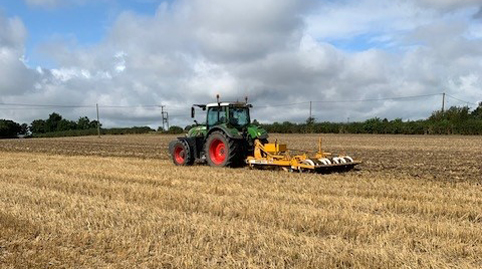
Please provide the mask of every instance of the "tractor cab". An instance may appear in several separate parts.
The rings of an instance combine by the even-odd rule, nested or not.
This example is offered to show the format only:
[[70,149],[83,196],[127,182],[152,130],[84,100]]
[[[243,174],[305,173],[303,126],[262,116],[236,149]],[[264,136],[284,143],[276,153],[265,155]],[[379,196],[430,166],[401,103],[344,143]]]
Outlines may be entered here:
[[[219,102],[217,103],[212,103],[205,105],[198,104],[194,104],[191,110],[191,117],[194,118],[195,116],[195,107],[202,108],[203,112],[207,110],[206,117],[206,121],[203,125],[204,129],[209,130],[214,127],[224,126],[230,128],[234,128],[241,131],[251,124],[249,110],[253,105],[242,102]],[[195,121],[196,125],[200,125]]]
[[202,136],[207,137],[213,130],[219,130],[223,132],[229,137],[237,139],[245,139],[248,135],[252,141],[259,136],[267,136],[266,131],[258,127],[251,124],[250,115],[250,109],[252,105],[247,103],[247,97],[245,102],[220,102],[217,95],[217,103],[201,104],[194,104],[191,110],[191,117],[195,119],[195,107],[199,107],[204,111],[206,111],[206,119],[203,124],[199,124],[196,120],[194,121],[196,125],[191,128],[188,134],[188,137],[193,137]]
[[207,104],[207,116],[206,123],[207,129],[220,125],[225,124],[236,129],[241,130],[245,127],[250,124],[250,120],[249,109],[250,105],[243,103],[222,103],[218,104],[214,103],[215,104]]

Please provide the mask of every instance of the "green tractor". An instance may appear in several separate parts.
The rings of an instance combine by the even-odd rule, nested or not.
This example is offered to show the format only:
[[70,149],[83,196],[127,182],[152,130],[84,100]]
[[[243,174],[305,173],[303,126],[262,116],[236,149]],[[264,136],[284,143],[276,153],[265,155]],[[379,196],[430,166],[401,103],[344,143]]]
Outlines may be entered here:
[[251,123],[249,110],[253,106],[247,103],[247,99],[243,102],[220,102],[217,95],[217,102],[209,104],[195,104],[191,109],[191,117],[194,118],[195,114],[195,107],[201,108],[204,111],[208,110],[205,124],[199,124],[195,121],[195,126],[191,128],[185,137],[179,137],[169,144],[169,151],[174,164],[184,166],[191,165],[196,161],[206,161],[210,166],[219,167],[234,167],[244,165],[247,157],[253,155],[255,140],[266,143],[268,136],[267,131]]

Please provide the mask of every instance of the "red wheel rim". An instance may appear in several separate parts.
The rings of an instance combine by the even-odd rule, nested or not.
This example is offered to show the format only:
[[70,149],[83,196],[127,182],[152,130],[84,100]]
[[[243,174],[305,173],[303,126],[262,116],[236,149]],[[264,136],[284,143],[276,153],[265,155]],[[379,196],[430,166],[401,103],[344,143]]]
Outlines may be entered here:
[[179,164],[183,164],[184,162],[185,155],[184,148],[181,146],[176,146],[174,150],[174,157],[175,161]]
[[226,149],[225,145],[223,141],[219,139],[215,139],[211,142],[210,146],[209,151],[210,158],[213,163],[217,165],[222,164],[226,158]]

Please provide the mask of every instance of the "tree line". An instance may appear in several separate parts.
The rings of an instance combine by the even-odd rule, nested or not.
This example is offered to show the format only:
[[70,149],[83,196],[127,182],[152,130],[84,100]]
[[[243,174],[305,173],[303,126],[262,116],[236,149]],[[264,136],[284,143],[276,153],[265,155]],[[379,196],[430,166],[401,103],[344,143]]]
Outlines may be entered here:
[[281,123],[275,122],[271,124],[258,124],[269,132],[274,133],[342,133],[365,134],[432,134],[447,135],[451,134],[470,135],[482,135],[482,101],[475,110],[471,111],[467,106],[458,107],[454,105],[447,110],[441,111],[434,111],[429,118],[421,120],[411,121],[404,121],[399,118],[393,120],[383,119],[377,117],[366,120],[362,122],[349,122],[345,123],[327,122],[315,122],[315,118],[309,118],[303,123],[294,123],[286,121]]
[[69,120],[62,117],[59,113],[54,112],[46,119],[37,119],[31,122],[30,125],[25,123],[21,124],[15,122],[11,120],[0,119],[0,138],[14,138],[19,136],[38,137],[50,137],[73,136],[96,135],[98,134],[98,126],[101,134],[136,134],[152,132],[154,130],[147,126],[123,128],[100,128],[103,126],[96,120],[91,120],[85,116],[80,118],[76,121]]
[[55,112],[49,115],[48,119],[39,119],[32,121],[29,127],[29,131],[33,134],[43,134],[47,133],[67,131],[74,130],[81,130],[96,129],[99,123],[95,120],[91,120],[85,116],[80,118],[76,121],[68,120],[64,118],[59,114]]
[[[342,133],[365,134],[443,134],[482,135],[482,101],[472,112],[468,106],[453,106],[446,110],[434,111],[427,119],[412,121],[404,121],[400,119],[389,120],[376,117],[360,122],[349,122],[345,123],[335,122],[316,122],[314,118],[309,118],[303,123],[294,123],[286,121],[281,123],[275,122],[271,124],[261,124],[254,120],[254,124],[259,125],[271,133]],[[102,128],[99,122],[84,116],[75,121],[65,119],[59,114],[54,112],[46,119],[36,119],[30,125],[25,123],[20,124],[10,120],[0,119],[0,138],[10,138],[22,135],[36,137],[73,136],[96,135],[98,125],[101,130],[101,134],[136,134],[147,133],[156,131],[147,126],[124,128],[112,128],[108,129]],[[190,125],[183,129],[178,126],[172,126],[167,130],[162,130],[161,126],[156,132],[161,133],[179,134],[189,129]]]

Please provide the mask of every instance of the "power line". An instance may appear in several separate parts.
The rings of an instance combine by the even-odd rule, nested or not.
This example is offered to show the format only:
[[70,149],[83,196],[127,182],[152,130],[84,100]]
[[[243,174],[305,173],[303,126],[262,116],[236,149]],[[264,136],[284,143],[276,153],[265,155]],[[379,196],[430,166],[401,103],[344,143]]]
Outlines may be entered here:
[[[31,111],[32,109],[39,110],[50,110],[54,107],[7,107],[0,107],[0,110],[3,111],[24,111],[28,110]],[[84,107],[82,108],[87,108],[91,109],[95,108],[95,106],[91,106],[89,107]],[[62,107],[58,109],[67,109],[67,107]],[[69,106],[68,108],[70,108]]]
[[15,103],[0,103],[0,105],[7,106],[26,107],[46,108],[93,108],[96,106],[94,105],[70,105],[50,104],[35,104]]
[[[257,108],[270,107],[289,106],[303,104],[307,104],[311,102],[318,103],[326,103],[349,102],[366,102],[388,100],[397,100],[418,98],[439,95],[442,93],[436,93],[434,94],[417,95],[409,96],[388,97],[380,98],[358,99],[336,100],[324,100],[306,101],[287,103],[274,104],[270,105],[256,106]],[[5,106],[30,107],[63,108],[94,108],[96,105],[74,105],[52,104],[42,104],[20,103],[0,103],[0,105]],[[105,105],[99,104],[99,107],[106,108],[157,108],[163,106],[158,104],[151,104],[129,105]],[[467,102],[463,100],[455,98],[455,97],[448,95],[449,96],[460,101]],[[180,105],[173,105],[180,108]]]
[[119,110],[126,109],[132,109],[141,108],[146,110],[150,110],[159,109],[159,107],[154,107],[148,106],[150,107],[141,106],[119,107],[105,106],[99,105],[100,108],[105,109]]
[[178,114],[172,114],[174,115],[169,115],[169,117],[174,118],[192,118],[188,115]]
[[[334,100],[324,100],[304,101],[288,103],[284,103],[265,105],[256,106],[253,108],[260,108],[279,107],[299,105],[313,103],[345,103],[368,102],[384,101],[388,100],[409,101],[413,99],[442,95],[444,93],[432,93],[430,94],[404,96],[386,97],[376,98],[356,99]],[[61,108],[95,108],[95,105],[75,105],[53,104],[43,104],[21,103],[6,103],[0,102],[0,106],[10,107],[8,108],[0,108],[0,110],[19,110],[33,108],[38,109]],[[161,108],[162,105],[152,104],[128,105],[105,105],[99,104],[99,108],[106,109],[114,109],[137,108]],[[478,105],[478,104],[455,97],[452,95],[447,94],[445,95],[453,99],[467,104]],[[178,114],[169,116],[173,117],[188,117],[183,115]],[[184,105],[170,105],[168,106],[183,107],[189,107]]]
[[334,103],[355,102],[370,102],[374,101],[395,100],[399,100],[412,99],[428,97],[441,95],[443,93],[434,93],[432,94],[417,95],[407,96],[387,97],[378,98],[358,99],[338,100],[322,100],[314,101],[312,102],[321,103]]
[[475,103],[461,99],[458,98],[448,94],[445,95],[453,99],[467,104],[477,105],[479,104]]
[[[38,104],[16,103],[0,103],[0,106],[3,106],[3,108],[0,107],[0,110],[22,110],[37,109],[66,108],[95,108],[95,105],[72,105],[50,104]],[[117,109],[140,108],[144,108],[155,109],[160,107],[160,105],[105,105],[99,104],[98,106],[103,109]]]
[[101,104],[98,106],[105,108],[158,108],[162,106],[160,105],[101,105]]
[[335,100],[326,100],[304,101],[291,103],[277,104],[272,105],[256,106],[256,108],[274,107],[285,106],[289,106],[303,104],[309,104],[310,102],[315,103],[345,103],[366,102],[380,101],[389,100],[402,100],[409,99],[406,101],[410,101],[410,99],[421,98],[441,95],[443,93],[431,93],[433,94],[416,95],[408,96],[386,97],[379,98],[357,99]]
[[[1,107],[2,106],[6,106],[27,107],[31,107],[62,108],[92,108],[96,106],[94,105],[75,105],[53,104],[42,104],[20,103],[6,103],[0,102]],[[136,105],[105,105],[99,104],[99,107],[108,108],[134,108],[138,107],[145,108],[156,108],[161,106],[156,104],[152,104],[144,105],[146,104]]]
[[253,107],[255,108],[261,108],[274,107],[289,106],[303,104],[307,104],[311,101],[302,101],[304,102],[289,103],[285,103],[269,105],[259,106],[257,105]]

